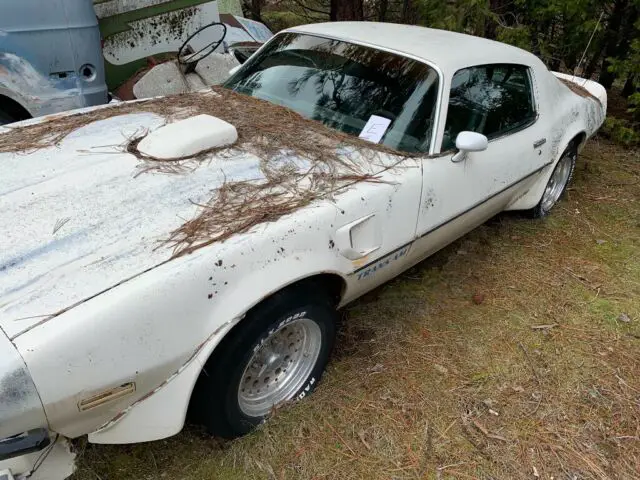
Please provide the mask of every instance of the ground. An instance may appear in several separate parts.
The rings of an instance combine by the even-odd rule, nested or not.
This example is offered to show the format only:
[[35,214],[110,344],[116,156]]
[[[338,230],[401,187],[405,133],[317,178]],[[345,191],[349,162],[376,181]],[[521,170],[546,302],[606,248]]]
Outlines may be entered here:
[[82,440],[77,443],[79,464],[74,480],[137,479],[470,479],[640,479],[640,151],[626,150],[596,138],[582,152],[571,189],[549,218],[534,221],[517,214],[501,215],[413,269],[346,308],[337,347],[324,378],[313,396],[277,411],[272,419],[255,433],[229,443],[210,438],[194,426],[168,440],[132,446],[91,445]]

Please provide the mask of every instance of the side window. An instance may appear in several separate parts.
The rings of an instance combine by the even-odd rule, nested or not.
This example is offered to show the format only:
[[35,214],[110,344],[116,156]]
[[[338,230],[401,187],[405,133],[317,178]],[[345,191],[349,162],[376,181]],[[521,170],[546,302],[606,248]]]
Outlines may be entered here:
[[460,131],[472,131],[484,134],[490,139],[497,137],[524,126],[533,121],[535,113],[531,83],[527,67],[521,65],[503,64],[494,64],[468,68],[456,72],[452,80],[450,96],[442,150],[447,150],[455,147],[455,139]]

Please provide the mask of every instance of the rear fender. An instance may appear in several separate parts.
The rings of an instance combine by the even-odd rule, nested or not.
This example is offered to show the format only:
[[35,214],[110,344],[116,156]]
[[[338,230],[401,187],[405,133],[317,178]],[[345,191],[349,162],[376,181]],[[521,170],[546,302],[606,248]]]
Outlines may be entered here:
[[[581,117],[581,112],[579,108],[575,106],[559,123],[561,127],[552,132],[551,138],[550,155],[553,160],[541,173],[537,182],[523,195],[519,197],[505,209],[508,210],[528,210],[534,208],[540,201],[550,178],[558,162],[566,150],[570,143],[579,138],[582,139],[577,147],[580,151],[585,144],[588,134],[587,127]],[[588,102],[596,104],[593,99]]]

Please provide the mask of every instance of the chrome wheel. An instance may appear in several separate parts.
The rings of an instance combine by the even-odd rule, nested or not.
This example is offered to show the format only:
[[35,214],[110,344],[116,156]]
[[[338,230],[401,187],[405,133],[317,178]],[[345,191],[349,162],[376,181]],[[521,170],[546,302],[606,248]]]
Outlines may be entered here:
[[322,347],[322,333],[317,323],[307,318],[299,318],[285,325],[273,332],[257,346],[249,362],[242,375],[238,391],[238,403],[241,411],[246,415],[252,417],[262,417],[268,414],[274,406],[292,399],[304,386],[315,367]]
[[570,178],[575,155],[574,153],[568,153],[561,158],[548,183],[544,192],[541,203],[541,207],[543,211],[548,212],[557,202],[562,194]]

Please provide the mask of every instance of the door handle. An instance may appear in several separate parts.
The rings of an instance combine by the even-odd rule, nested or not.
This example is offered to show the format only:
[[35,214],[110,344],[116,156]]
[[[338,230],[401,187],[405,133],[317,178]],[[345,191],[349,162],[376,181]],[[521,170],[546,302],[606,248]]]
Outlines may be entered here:
[[361,241],[364,241],[368,244],[363,246],[354,245],[354,241],[352,233],[355,228],[370,221],[375,222],[375,212],[343,226],[336,230],[335,235],[335,243],[341,255],[351,260],[356,260],[365,257],[379,249],[382,243],[381,234],[379,227],[376,223],[372,223],[370,231],[362,234]]
[[543,138],[539,140],[535,142],[534,141],[533,148],[536,149],[540,147],[545,144],[547,140],[546,138]]

